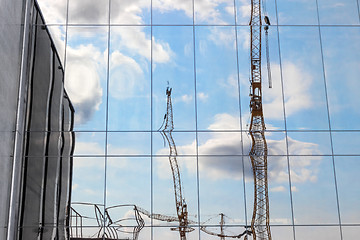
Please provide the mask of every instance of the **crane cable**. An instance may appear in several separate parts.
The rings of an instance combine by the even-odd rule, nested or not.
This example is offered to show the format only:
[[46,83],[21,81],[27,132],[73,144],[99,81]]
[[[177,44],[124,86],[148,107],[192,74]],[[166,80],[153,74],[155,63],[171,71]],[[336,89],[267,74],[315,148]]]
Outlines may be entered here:
[[267,68],[268,78],[269,88],[272,88],[272,84],[271,69],[270,61],[269,46],[269,42],[268,31],[270,24],[271,26],[267,11],[266,4],[266,0],[262,0],[262,6],[264,15],[265,15],[264,19],[266,26],[264,27],[265,31],[265,36],[266,52]]
[[[268,27],[270,24],[266,26],[265,27],[265,34],[266,50],[267,67],[268,78],[269,88],[272,88],[272,81],[271,72],[270,59],[269,48],[268,31],[269,27]],[[267,17],[266,15],[265,20]]]

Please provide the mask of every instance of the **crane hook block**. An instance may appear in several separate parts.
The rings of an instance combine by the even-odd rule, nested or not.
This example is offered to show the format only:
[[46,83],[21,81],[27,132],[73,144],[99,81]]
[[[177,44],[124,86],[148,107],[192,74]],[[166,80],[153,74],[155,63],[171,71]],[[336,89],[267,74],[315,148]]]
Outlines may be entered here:
[[266,16],[265,15],[264,20],[267,25],[271,25],[270,22],[269,18],[270,17]]

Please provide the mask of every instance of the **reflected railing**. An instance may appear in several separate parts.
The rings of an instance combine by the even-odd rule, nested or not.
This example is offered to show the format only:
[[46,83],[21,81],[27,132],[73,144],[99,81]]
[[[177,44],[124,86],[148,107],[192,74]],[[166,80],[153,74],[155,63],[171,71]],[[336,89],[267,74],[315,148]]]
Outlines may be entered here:
[[[129,240],[137,240],[141,229],[146,225],[136,206],[131,204],[118,205],[105,208],[103,204],[86,203],[82,202],[75,202],[77,203],[72,203],[70,215],[70,239],[97,239],[102,238],[116,240],[126,239]],[[126,217],[115,220],[108,211],[127,207],[132,207],[135,215],[132,217]],[[75,206],[82,208],[90,207],[92,209],[85,214],[82,214],[74,208]],[[133,221],[135,224],[121,224],[126,221]],[[95,229],[90,233],[84,230],[88,228]],[[123,237],[124,233],[126,235],[133,235],[130,237]],[[87,220],[88,224],[83,223]]]
[[[126,240],[138,240],[140,232],[145,227],[145,222],[142,215],[155,220],[166,222],[177,222],[179,221],[177,217],[153,213],[146,210],[133,204],[116,205],[105,208],[103,204],[99,204],[80,202],[72,203],[70,215],[70,240],[93,239]],[[222,213],[214,215],[217,216],[221,216],[220,226],[220,232],[213,231],[218,228],[212,226],[210,231],[207,223],[210,219],[199,224],[197,221],[189,220],[189,225],[198,226],[200,230],[208,235],[220,237],[220,239],[231,238],[241,239],[243,236],[245,240],[252,233],[248,226],[244,226],[246,230],[241,233],[225,233],[224,230],[226,228],[224,218],[224,217],[228,217]],[[111,211],[120,209],[127,207],[131,207],[133,211],[133,217],[127,217],[126,214],[116,220],[113,215],[110,214]],[[90,210],[86,211],[86,214],[82,214],[74,208],[83,208],[90,207]],[[125,222],[129,222],[133,221],[133,224],[122,224]],[[93,229],[93,231],[87,231],[83,229]],[[125,238],[124,235],[128,235]]]

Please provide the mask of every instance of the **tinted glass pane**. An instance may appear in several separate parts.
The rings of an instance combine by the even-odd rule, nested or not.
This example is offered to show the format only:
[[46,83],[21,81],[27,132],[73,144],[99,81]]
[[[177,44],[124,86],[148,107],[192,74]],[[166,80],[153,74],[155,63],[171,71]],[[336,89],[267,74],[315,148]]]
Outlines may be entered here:
[[80,155],[85,156],[95,156],[93,155],[101,156],[105,155],[105,133],[97,132],[91,133],[93,132],[76,132],[75,135],[75,140],[76,138],[75,144],[74,155],[76,156]]
[[323,240],[331,238],[332,239],[341,239],[340,233],[340,229],[337,225],[337,227],[327,226],[329,227],[295,227],[295,233],[296,239],[306,240],[305,239],[316,237],[314,238],[319,239]]
[[108,133],[108,137],[107,154],[116,156],[129,155],[150,155],[150,133],[146,132],[112,132]]
[[72,186],[71,207],[71,211],[73,226],[75,226],[76,216],[82,216],[83,219],[82,226],[98,226],[97,217],[101,222],[101,217],[98,213],[103,212],[104,204],[105,164],[105,159],[100,157],[78,157],[74,158]]
[[197,90],[198,126],[199,129],[214,129],[219,130],[240,129],[239,122],[235,120],[239,118],[238,74],[237,76],[235,37],[235,31],[234,27],[196,27],[196,44],[195,48],[196,54],[196,86]]
[[317,13],[317,9],[316,0],[289,0],[291,1],[283,0],[277,1],[279,20],[280,25],[318,25]]
[[114,0],[110,1],[111,5],[110,8],[111,24],[132,24],[136,25],[145,24],[150,24],[150,12],[151,2],[150,0],[132,1]]
[[195,18],[195,24],[212,24],[227,25],[231,24],[232,26],[235,22],[234,13],[234,0],[212,1],[194,0]]
[[301,224],[318,224],[331,223],[335,224],[339,223],[334,177],[333,172],[332,159],[329,157],[322,157],[321,160],[313,161],[308,157],[291,157],[290,160],[291,177],[294,208],[294,218],[296,219],[296,223]]
[[[108,130],[135,130],[150,131],[151,111],[150,101],[151,89],[150,65],[151,51],[151,45],[150,28],[146,27],[111,27],[110,60],[108,110]],[[133,41],[135,37],[138,41]]]
[[[192,27],[154,27],[153,30],[154,39],[153,44],[153,57],[154,61],[153,76],[153,111],[154,117],[153,124],[153,129],[158,129],[162,124],[166,110],[166,87],[168,86],[173,89],[171,96],[174,118],[174,130],[195,130],[195,95],[194,66],[193,61],[194,57],[193,48],[193,31]],[[160,51],[162,49],[167,51]]]
[[332,138],[334,147],[334,154],[339,155],[359,155],[360,153],[359,145],[360,141],[360,133],[358,132],[335,132],[332,134]]
[[360,181],[358,172],[360,167],[360,157],[335,157],[336,174],[337,178],[337,184],[339,197],[339,201],[341,216],[342,223],[351,224],[356,224],[360,223],[360,207],[357,203],[360,198]]
[[69,0],[69,23],[74,24],[86,24],[90,25],[97,24],[105,24],[109,22],[108,20],[109,12],[108,13],[109,7],[109,0],[84,0],[80,1],[76,0]]
[[318,29],[314,27],[281,27],[280,31],[282,66],[282,71],[284,90],[285,109],[287,118],[287,129],[328,129],[328,121],[325,92],[324,77],[323,73],[321,53]]
[[178,0],[174,1],[164,0],[152,0],[152,23],[155,24],[192,24],[193,20],[193,0]]
[[360,27],[351,28],[337,27],[338,28],[325,27],[321,29],[324,54],[324,59],[328,96],[329,102],[328,100],[331,124],[332,129],[336,129],[340,130],[345,129],[349,130],[354,129],[360,129],[359,121],[355,120],[360,117],[359,105],[360,101],[357,95],[360,84],[358,80],[358,77],[360,73],[359,63],[360,57],[360,46],[356,43],[360,41]]
[[108,33],[106,27],[68,27],[67,49],[65,77],[65,88],[75,108],[75,129],[82,130],[106,130],[106,109],[107,75],[107,57],[103,57],[107,53]]
[[344,25],[359,24],[359,6],[357,1],[353,0],[344,1],[330,0],[319,0],[318,2],[319,6],[320,24],[337,25]]
[[212,225],[217,224],[221,221],[221,214],[225,214],[223,217],[226,225],[245,224],[245,219],[243,174],[242,161],[241,157],[199,157],[199,172],[200,178],[199,182],[200,208],[200,221],[204,224]]
[[48,24],[65,24],[66,22],[67,0],[50,0],[52,1],[46,0],[38,0],[37,2],[39,5],[42,13],[45,19],[45,23]]
[[[157,214],[161,214],[168,217],[173,217],[177,218],[174,183],[178,186],[176,192],[180,197],[180,191],[182,197],[186,202],[189,220],[196,221],[197,211],[198,209],[196,169],[196,158],[192,157],[177,157],[178,169],[173,161],[171,165],[168,157],[155,157],[153,164],[153,212]],[[154,221],[153,225],[164,225],[168,224],[176,226],[177,222],[171,221],[169,223],[162,221]],[[173,181],[173,177],[178,179],[177,168],[180,172],[180,185],[178,180]],[[174,171],[171,170],[172,167]]]

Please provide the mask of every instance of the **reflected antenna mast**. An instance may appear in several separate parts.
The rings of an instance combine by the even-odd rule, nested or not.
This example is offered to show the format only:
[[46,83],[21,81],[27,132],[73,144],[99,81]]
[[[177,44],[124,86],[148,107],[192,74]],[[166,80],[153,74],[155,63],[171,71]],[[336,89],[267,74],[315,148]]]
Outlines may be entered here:
[[[261,52],[262,21],[261,16],[261,0],[251,0],[251,19],[249,25],[250,25],[251,39],[251,75],[250,82],[251,86],[250,93],[250,101],[251,121],[249,129],[249,133],[252,141],[252,146],[249,154],[251,159],[254,181],[254,203],[252,220],[251,225],[252,234],[254,240],[271,240],[271,235],[269,223],[269,210],[267,168],[267,155],[268,151],[265,136],[265,125],[263,113],[262,95]],[[268,27],[270,23],[269,19],[266,15],[264,20],[266,24],[264,28],[267,36]],[[268,48],[267,51],[268,66],[269,67]],[[271,85],[271,79],[269,79],[270,87]]]

